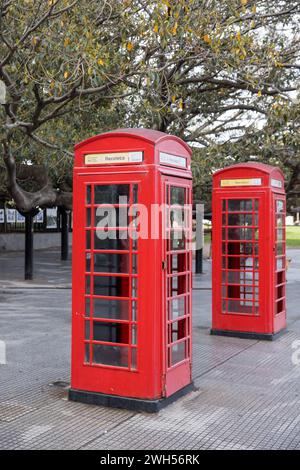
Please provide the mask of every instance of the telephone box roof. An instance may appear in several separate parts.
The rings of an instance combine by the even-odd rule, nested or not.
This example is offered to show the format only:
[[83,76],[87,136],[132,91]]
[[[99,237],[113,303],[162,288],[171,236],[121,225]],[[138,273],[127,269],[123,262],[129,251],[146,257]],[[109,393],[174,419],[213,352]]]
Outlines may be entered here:
[[282,171],[280,168],[259,162],[248,162],[246,163],[241,163],[229,166],[215,172],[214,175],[220,174],[220,173],[237,169],[241,168],[246,169],[244,168],[254,169],[258,170],[264,173],[271,174],[274,170],[279,171],[282,175],[283,178],[284,176]]
[[163,140],[168,140],[166,139],[175,140],[181,143],[185,147],[187,151],[191,154],[192,152],[189,146],[181,139],[179,137],[155,130],[142,128],[122,128],[107,132],[94,136],[79,143],[75,145],[75,150],[93,141],[104,138],[108,138],[112,136],[118,137],[126,135],[139,138],[155,145],[156,144]]

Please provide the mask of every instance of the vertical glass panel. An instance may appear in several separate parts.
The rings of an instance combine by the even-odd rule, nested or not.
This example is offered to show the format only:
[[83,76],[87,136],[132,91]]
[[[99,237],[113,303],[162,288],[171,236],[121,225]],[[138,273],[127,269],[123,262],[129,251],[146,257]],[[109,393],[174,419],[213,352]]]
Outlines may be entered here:
[[280,200],[277,200],[276,203],[276,212],[280,213],[283,212],[284,212],[284,201]]
[[91,270],[91,253],[89,252],[87,253],[86,254],[86,272],[90,272]]
[[90,362],[90,346],[89,344],[85,344],[85,357],[84,362]]
[[186,319],[182,319],[178,321],[170,324],[169,325],[169,342],[174,342],[184,338],[186,335]]
[[225,212],[226,210],[226,202],[228,202],[224,199],[223,201],[222,199],[222,211]]
[[184,231],[180,230],[171,230],[171,250],[184,250],[185,248],[185,235]]
[[86,188],[86,204],[91,204],[91,187],[89,184]]
[[282,227],[284,226],[284,220],[282,216],[277,216],[276,219],[276,223],[277,227],[281,228]]
[[136,274],[137,272],[137,256],[138,255],[134,254],[132,256],[132,273]]
[[276,269],[279,270],[285,269],[284,263],[285,259],[286,258],[277,258],[276,261]]
[[278,241],[282,241],[283,239],[283,230],[281,229],[277,229],[277,239]]
[[[94,204],[110,204],[129,203],[129,185],[125,184],[113,184],[111,185],[95,185],[94,190]],[[120,201],[119,197],[122,197],[122,200]],[[127,198],[127,203],[126,201]]]
[[132,249],[133,251],[137,251],[138,246],[137,245],[138,233],[135,231],[131,231],[132,245]]
[[108,299],[96,298],[93,301],[93,307],[94,311],[93,316],[95,318],[102,318],[124,320],[128,320],[129,314],[129,300],[112,299]]
[[171,194],[171,199],[170,203],[173,204],[180,205],[184,205],[185,203],[185,188],[181,187],[176,187],[172,186],[170,190]]
[[283,299],[281,300],[276,303],[277,309],[276,308],[277,312],[276,313],[278,314],[282,312],[284,309],[284,301]]
[[185,212],[183,207],[181,208],[175,208],[171,206],[170,209],[169,213],[170,215],[170,222],[169,226],[173,228],[184,228],[186,224],[185,219]]
[[178,344],[173,345],[171,348],[171,354],[172,360],[171,364],[174,365],[184,360],[186,356],[185,351],[185,341]]
[[86,227],[90,227],[91,225],[91,208],[87,208],[86,211]]
[[93,362],[97,364],[101,364],[108,365],[123,367],[128,367],[128,347],[111,346],[107,345],[95,344],[93,346]]
[[169,307],[170,319],[174,319],[185,315],[185,297],[181,297],[179,298],[173,299],[169,301]]
[[137,321],[137,303],[134,299],[131,303],[132,307],[131,306],[132,310],[131,312],[132,318],[131,316],[132,320],[133,321]]
[[172,291],[172,296],[180,295],[186,293],[188,288],[187,276],[185,275],[178,275],[180,276],[175,276],[169,279],[171,283],[172,287],[171,293]]
[[133,186],[133,204],[137,204],[138,202],[138,186],[139,185],[135,184]]
[[136,348],[132,348],[131,351],[131,368],[135,370],[137,369],[137,350]]
[[89,250],[91,249],[91,232],[92,231],[88,230],[86,232],[86,249]]
[[85,300],[85,316],[90,316],[90,299],[88,296]]
[[137,278],[134,278],[133,276],[132,281],[132,297],[137,297],[137,282],[138,282]]
[[88,340],[90,339],[90,321],[88,320],[89,321],[85,321],[85,339]]
[[86,277],[86,288],[85,292],[86,294],[90,294],[91,292],[91,280],[89,275],[87,276]]
[[172,254],[169,259],[171,263],[168,263],[168,274],[176,272],[178,273],[183,272],[187,270],[186,263],[186,254],[184,253],[181,253],[177,254]]
[[136,345],[137,345],[137,327],[136,325],[132,325],[131,340],[131,344]]

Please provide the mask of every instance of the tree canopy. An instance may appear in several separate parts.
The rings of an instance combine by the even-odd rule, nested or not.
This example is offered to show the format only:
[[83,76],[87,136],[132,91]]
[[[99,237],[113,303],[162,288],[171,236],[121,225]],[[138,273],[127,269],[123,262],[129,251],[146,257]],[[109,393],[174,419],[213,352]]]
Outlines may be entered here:
[[[72,148],[74,143],[93,134],[117,127],[149,127],[179,135],[194,148],[193,168],[196,198],[208,200],[211,174],[215,169],[238,161],[257,159],[282,166],[285,171],[291,204],[295,204],[295,189],[299,183],[300,159],[298,150],[299,134],[299,22],[300,4],[298,0],[160,0],[88,0],[51,0],[47,1],[17,0],[3,0],[0,11],[0,78],[6,88],[6,101],[1,110],[1,139],[4,145],[4,167],[10,176],[10,192],[17,205],[26,211],[34,207],[70,203]],[[24,164],[45,165],[49,178],[46,184],[39,193],[23,192],[33,187],[15,179],[15,167]]]

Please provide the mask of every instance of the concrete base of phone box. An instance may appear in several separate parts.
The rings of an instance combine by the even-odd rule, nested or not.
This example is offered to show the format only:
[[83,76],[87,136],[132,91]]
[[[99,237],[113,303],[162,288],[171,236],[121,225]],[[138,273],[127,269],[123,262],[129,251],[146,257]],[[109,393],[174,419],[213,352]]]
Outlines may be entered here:
[[167,406],[186,394],[196,390],[196,389],[192,381],[191,383],[176,392],[170,396],[165,398],[154,400],[148,400],[118,396],[74,389],[69,389],[68,398],[72,401],[82,402],[83,403],[116,408],[120,408],[135,411],[153,413],[160,411],[163,408]]
[[265,333],[245,332],[235,331],[225,330],[211,329],[210,332],[211,335],[222,336],[235,337],[248,339],[263,340],[272,341],[276,339],[287,331],[285,327],[284,329],[272,334],[273,333]]

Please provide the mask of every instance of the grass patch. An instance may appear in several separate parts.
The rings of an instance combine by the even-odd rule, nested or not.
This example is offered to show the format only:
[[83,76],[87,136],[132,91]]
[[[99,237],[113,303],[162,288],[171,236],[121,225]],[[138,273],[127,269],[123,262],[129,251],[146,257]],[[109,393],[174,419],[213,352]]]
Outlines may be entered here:
[[300,226],[287,226],[286,229],[286,241],[287,247],[299,247],[300,249]]

